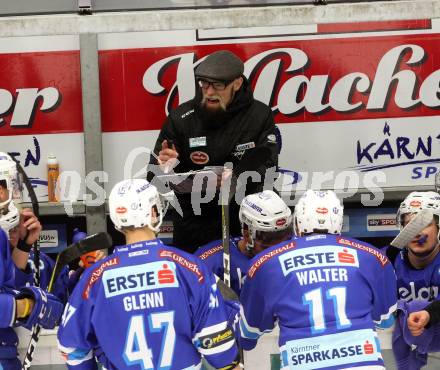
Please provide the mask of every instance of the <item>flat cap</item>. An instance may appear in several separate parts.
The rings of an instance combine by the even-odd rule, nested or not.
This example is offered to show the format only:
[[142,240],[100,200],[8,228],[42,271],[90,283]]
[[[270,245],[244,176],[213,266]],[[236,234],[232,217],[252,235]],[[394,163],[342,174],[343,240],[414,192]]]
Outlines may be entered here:
[[196,78],[204,78],[221,81],[231,81],[241,76],[244,70],[244,65],[241,59],[233,53],[227,50],[220,50],[209,55],[196,67],[195,72]]

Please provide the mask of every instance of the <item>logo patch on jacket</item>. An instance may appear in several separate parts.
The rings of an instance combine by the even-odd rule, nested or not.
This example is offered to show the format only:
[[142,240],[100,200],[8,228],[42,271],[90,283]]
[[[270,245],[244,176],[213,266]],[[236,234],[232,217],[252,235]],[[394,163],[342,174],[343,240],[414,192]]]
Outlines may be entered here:
[[255,142],[252,141],[247,143],[239,144],[236,147],[236,151],[243,151],[248,149],[255,148]]
[[205,146],[207,145],[207,141],[206,136],[201,136],[203,137],[197,137],[189,138],[189,144],[190,148],[200,147]]
[[208,163],[209,159],[209,157],[207,153],[200,151],[194,151],[196,152],[192,152],[190,156],[191,161],[196,164],[204,164]]
[[267,139],[268,143],[272,143],[275,144],[277,142],[276,135],[274,134],[269,134],[267,137]]

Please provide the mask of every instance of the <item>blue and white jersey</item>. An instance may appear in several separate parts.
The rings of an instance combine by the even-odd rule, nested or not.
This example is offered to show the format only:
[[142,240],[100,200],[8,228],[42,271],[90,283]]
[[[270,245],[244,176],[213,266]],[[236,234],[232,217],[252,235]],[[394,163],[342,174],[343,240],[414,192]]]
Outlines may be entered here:
[[413,300],[423,300],[430,301],[438,299],[439,295],[440,279],[440,254],[437,255],[433,261],[429,265],[422,269],[416,269],[409,264],[406,250],[402,250],[396,257],[394,263],[397,279],[398,294],[400,299],[410,302]]
[[[238,247],[238,242],[242,238],[240,237],[230,238],[230,259],[231,287],[239,297],[241,290],[250,262],[250,259],[241,252]],[[224,277],[223,254],[223,249],[222,240],[216,240],[199,248],[194,254],[200,258],[208,266],[209,270],[216,274],[222,281]]]
[[228,324],[223,300],[217,289],[214,276],[199,258],[169,246],[156,239],[116,248],[115,252],[86,270],[76,286],[65,310],[58,334],[59,345],[70,369],[96,369],[94,353],[106,369],[144,369],[195,370],[200,368],[202,355],[217,369],[233,364],[238,356],[234,335]]
[[389,327],[393,324],[397,298],[396,279],[392,265],[384,254],[370,245],[353,239],[332,235],[313,235],[281,243],[265,250],[253,258],[240,298],[242,305],[242,317],[240,323],[242,347],[246,350],[254,348],[259,337],[265,332],[270,332],[277,321],[280,329],[279,343],[283,370],[332,369],[340,369],[356,367],[384,366],[375,328],[379,323],[383,327]]

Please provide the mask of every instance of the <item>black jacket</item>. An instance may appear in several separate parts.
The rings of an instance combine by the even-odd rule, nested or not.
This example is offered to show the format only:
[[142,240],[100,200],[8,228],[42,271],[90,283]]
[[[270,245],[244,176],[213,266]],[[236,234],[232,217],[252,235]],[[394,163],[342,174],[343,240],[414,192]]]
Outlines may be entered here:
[[[270,155],[258,171],[263,177],[267,168],[277,166],[278,160],[278,146],[276,142],[274,121],[271,109],[266,105],[254,99],[248,81],[244,79],[243,86],[236,94],[226,113],[222,123],[217,127],[208,126],[204,123],[202,113],[199,108],[200,96],[200,89],[194,99],[181,105],[170,113],[161,130],[153,151],[158,154],[161,149],[162,142],[166,139],[173,141],[179,154],[179,164],[173,169],[177,173],[201,169],[206,166],[222,166],[227,162],[232,162],[235,169],[246,149],[252,151],[253,147],[266,146],[270,151]],[[217,239],[221,236],[221,211],[217,197],[208,204],[202,205],[202,216],[195,215],[191,203],[190,195],[178,195],[178,199],[183,211],[183,218],[175,214],[174,219],[174,244],[182,249],[191,250],[210,241]],[[235,234],[240,232],[238,217],[238,205],[231,204],[231,234]],[[258,184],[249,184],[246,194],[262,190],[263,181]]]

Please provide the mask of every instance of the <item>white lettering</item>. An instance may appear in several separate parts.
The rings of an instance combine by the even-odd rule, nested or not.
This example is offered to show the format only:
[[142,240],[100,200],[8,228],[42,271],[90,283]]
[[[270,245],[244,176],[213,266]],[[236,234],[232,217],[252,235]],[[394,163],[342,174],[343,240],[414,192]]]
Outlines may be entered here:
[[126,296],[123,299],[123,303],[125,311],[141,310],[151,308],[163,307],[164,305],[163,293],[161,292],[144,293],[136,295]]
[[309,270],[299,271],[295,273],[297,277],[298,281],[301,286],[310,284],[323,282],[342,281],[348,281],[348,273],[346,269],[342,268],[324,268],[322,269],[313,269]]

